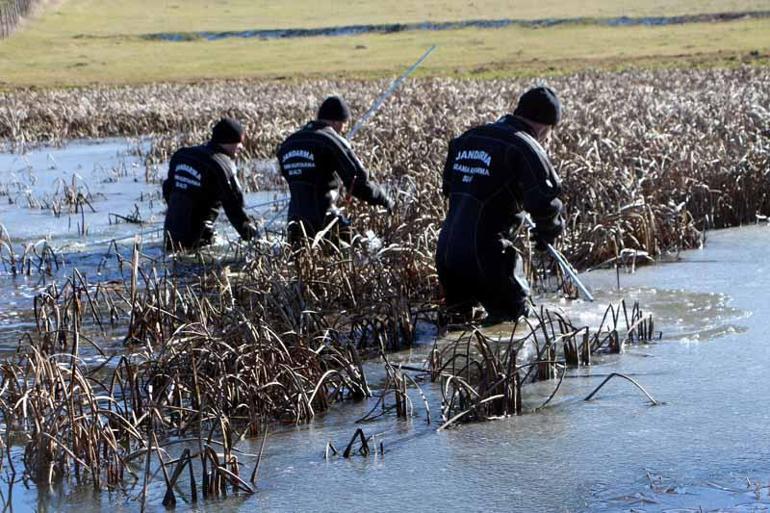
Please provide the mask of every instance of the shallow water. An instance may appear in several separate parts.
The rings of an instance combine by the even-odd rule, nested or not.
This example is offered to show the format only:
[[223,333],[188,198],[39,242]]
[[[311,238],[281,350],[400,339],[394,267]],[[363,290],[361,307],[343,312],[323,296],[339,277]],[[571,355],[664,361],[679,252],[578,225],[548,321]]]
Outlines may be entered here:
[[[429,426],[421,399],[413,392],[415,416],[407,422],[388,415],[370,423],[353,424],[375,404],[371,401],[341,404],[306,426],[275,428],[268,441],[255,495],[185,504],[186,493],[177,494],[177,511],[401,511],[406,509],[539,512],[674,511],[770,511],[770,412],[767,407],[770,319],[770,281],[766,253],[770,245],[770,228],[762,225],[710,233],[705,249],[683,253],[681,262],[646,267],[620,277],[621,289],[616,291],[615,272],[599,271],[583,275],[598,300],[593,304],[580,301],[559,303],[578,324],[599,324],[607,302],[639,300],[645,310],[653,313],[664,338],[651,345],[630,347],[621,355],[601,357],[589,368],[571,370],[553,404],[542,412],[436,432],[440,419],[440,393],[436,385],[423,381],[433,420]],[[12,502],[15,511],[138,511],[141,485],[127,493],[94,494],[88,486],[38,490],[15,485]],[[327,441],[343,449],[358,426],[384,444],[385,455],[323,459]],[[651,407],[630,383],[613,379],[591,403],[582,401],[611,371],[630,374],[664,405]],[[421,365],[434,339],[427,332],[418,348],[390,356],[393,362]],[[537,406],[555,384],[545,382],[526,388],[526,405]],[[163,511],[161,477],[157,476],[148,501],[150,511]],[[382,383],[382,365],[371,361],[366,367],[375,392]],[[245,452],[258,452],[259,440],[245,440],[238,447]],[[16,290],[14,281],[1,281],[2,291]],[[5,500],[9,492],[0,485]]]
[[[112,240],[117,239],[119,253],[126,256],[131,254],[135,234],[142,234],[144,254],[162,259],[161,230],[165,209],[161,194],[160,180],[166,175],[166,165],[147,168],[138,154],[148,146],[140,140],[112,140],[74,143],[61,148],[39,148],[24,154],[0,153],[0,223],[11,238],[13,252],[22,255],[26,246],[33,245],[40,253],[46,241],[54,250],[57,262],[51,264],[52,275],[36,270],[38,259],[32,259],[32,273],[13,275],[7,260],[0,264],[0,352],[13,349],[19,333],[32,325],[31,311],[32,297],[53,280],[61,281],[71,276],[73,268],[79,269],[89,281],[106,280],[120,277],[110,246]],[[80,193],[89,198],[89,204],[77,212],[65,205],[58,217],[49,206],[64,198],[66,188]],[[222,213],[216,228],[221,239],[235,239],[237,235]],[[272,199],[273,193],[261,192],[246,195],[246,204],[251,205]],[[272,214],[265,209],[250,210],[254,216],[272,218]],[[138,217],[143,223],[134,224],[113,216]],[[0,248],[0,257],[8,257],[7,251]]]

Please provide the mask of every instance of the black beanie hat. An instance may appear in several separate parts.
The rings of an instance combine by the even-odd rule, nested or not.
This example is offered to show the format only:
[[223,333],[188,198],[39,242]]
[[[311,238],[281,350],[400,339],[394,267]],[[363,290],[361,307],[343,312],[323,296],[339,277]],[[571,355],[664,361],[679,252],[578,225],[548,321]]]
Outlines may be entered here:
[[556,125],[560,121],[561,115],[561,105],[554,91],[550,87],[541,86],[530,89],[520,97],[516,108],[513,114],[546,125]]
[[212,142],[219,144],[233,144],[242,142],[243,140],[244,129],[238,121],[230,118],[222,118],[214,127],[212,133]]
[[346,121],[350,119],[350,111],[348,106],[344,100],[337,96],[330,96],[323,101],[318,111],[317,119],[320,119],[334,121]]

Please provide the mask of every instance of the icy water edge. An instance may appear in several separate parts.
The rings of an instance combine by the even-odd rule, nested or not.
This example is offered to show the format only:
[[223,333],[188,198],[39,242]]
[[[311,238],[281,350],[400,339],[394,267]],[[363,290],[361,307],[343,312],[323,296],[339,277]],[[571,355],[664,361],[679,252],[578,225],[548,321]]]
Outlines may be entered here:
[[[615,273],[597,271],[584,276],[597,295],[597,304],[573,303],[563,307],[580,324],[597,324],[607,302],[638,299],[645,310],[653,313],[664,339],[652,345],[627,349],[623,355],[602,358],[590,368],[572,371],[551,407],[539,413],[436,432],[441,395],[436,385],[423,381],[435,422],[428,426],[419,397],[414,397],[416,416],[407,422],[390,416],[361,426],[385,446],[385,455],[324,460],[324,448],[329,440],[344,447],[357,426],[353,422],[371,409],[372,402],[342,404],[308,425],[277,430],[269,437],[256,495],[188,504],[180,496],[177,511],[399,511],[407,509],[538,512],[673,511],[770,511],[769,415],[765,401],[770,382],[768,345],[770,298],[766,252],[770,245],[770,227],[755,226],[710,233],[705,249],[684,253],[680,262],[647,267],[621,277],[621,291],[615,290]],[[34,242],[45,237],[64,248],[68,265],[94,267],[99,259],[81,249],[92,240],[128,235],[137,230],[137,225],[109,224],[106,213],[129,214],[137,204],[143,219],[154,223],[162,218],[162,202],[157,199],[157,185],[144,183],[144,171],[126,151],[125,143],[112,142],[105,145],[73,145],[64,149],[0,156],[0,168],[8,202],[0,201],[0,221],[17,243]],[[16,483],[12,495],[0,484],[4,502],[10,501],[14,511],[139,511],[138,492],[94,494],[89,486],[39,490]],[[0,340],[10,345],[14,331],[23,329],[31,295],[40,285],[36,279],[13,278],[0,269]],[[53,198],[64,182],[71,185],[74,173],[90,189],[97,212],[56,217],[49,211],[25,206],[25,197]],[[593,403],[581,401],[611,371],[632,375],[665,405],[651,408],[629,383],[611,382]],[[427,333],[420,347],[392,356],[392,361],[421,365],[434,339]],[[151,510],[162,511],[163,487],[157,486],[148,501]],[[530,387],[531,395],[547,394],[553,384],[543,383]],[[239,449],[257,453],[259,441],[245,440]],[[87,239],[79,235],[77,223],[85,219],[90,230]],[[376,384],[378,362],[368,365]]]

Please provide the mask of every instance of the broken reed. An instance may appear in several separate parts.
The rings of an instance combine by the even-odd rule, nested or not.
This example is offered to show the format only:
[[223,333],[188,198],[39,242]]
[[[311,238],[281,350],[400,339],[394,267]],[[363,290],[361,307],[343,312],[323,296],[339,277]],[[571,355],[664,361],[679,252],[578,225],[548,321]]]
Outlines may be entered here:
[[514,325],[508,339],[493,339],[474,327],[447,345],[434,347],[429,360],[429,370],[432,380],[441,382],[443,429],[461,422],[484,420],[522,413],[522,387],[528,383],[556,379],[555,388],[546,400],[535,411],[547,405],[557,393],[567,368],[591,364],[592,356],[597,353],[620,353],[626,344],[648,343],[661,335],[655,332],[653,317],[643,312],[636,302],[630,310],[623,300],[618,306],[609,305],[599,326],[594,329],[576,326],[565,316],[555,311],[543,309],[529,319],[522,319]]
[[[6,425],[3,463],[9,466],[12,480],[17,477],[11,445],[20,438],[24,441],[23,476],[41,485],[71,478],[80,483],[90,482],[95,489],[125,489],[143,485],[143,504],[151,472],[151,459],[161,469],[166,481],[165,506],[175,502],[175,487],[181,471],[188,467],[191,502],[197,501],[199,485],[203,498],[224,495],[227,489],[252,493],[254,488],[242,476],[244,466],[232,444],[242,436],[231,427],[229,418],[214,407],[201,408],[193,414],[189,408],[174,406],[171,390],[153,387],[153,383],[146,381],[150,365],[132,363],[124,356],[110,372],[90,370],[76,354],[45,355],[34,347],[14,362],[6,361],[0,366],[3,376],[3,393],[0,399],[0,412]],[[184,423],[192,421],[195,433],[192,438],[182,438],[186,431]],[[169,454],[178,453],[177,446],[184,448],[178,459],[167,461]],[[165,467],[175,464],[174,474],[170,478]],[[200,458],[200,466],[194,465],[194,458]],[[143,460],[147,463],[143,471],[139,463]],[[260,458],[254,464],[254,477]]]
[[20,275],[30,276],[34,274],[44,277],[53,275],[62,265],[62,260],[47,240],[40,240],[34,243],[21,244],[21,255],[14,250],[14,244],[6,228],[0,223],[0,267],[4,273],[15,276]]

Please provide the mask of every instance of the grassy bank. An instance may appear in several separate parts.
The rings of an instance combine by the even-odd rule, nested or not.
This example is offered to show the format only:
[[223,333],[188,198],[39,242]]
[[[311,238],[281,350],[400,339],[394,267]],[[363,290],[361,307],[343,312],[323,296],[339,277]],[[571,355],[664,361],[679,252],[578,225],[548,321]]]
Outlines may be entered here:
[[573,1],[527,2],[514,8],[498,0],[460,6],[439,1],[413,6],[359,2],[344,10],[339,6],[300,2],[262,7],[246,2],[229,2],[226,9],[209,9],[202,1],[180,4],[140,2],[103,2],[72,0],[46,12],[11,38],[0,42],[0,87],[138,83],[223,78],[385,77],[393,74],[435,42],[440,48],[419,71],[424,76],[498,77],[555,74],[587,69],[617,69],[632,66],[690,66],[751,62],[766,66],[770,52],[770,18],[717,23],[694,23],[681,25],[617,27],[585,25],[536,28],[467,29],[265,41],[254,39],[171,42],[145,40],[142,33],[264,28],[330,26],[347,24],[504,17],[535,18],[583,16],[662,15],[770,8],[770,1],[714,2],[678,1],[665,8],[662,1],[641,6],[628,2],[593,1],[584,6]]

